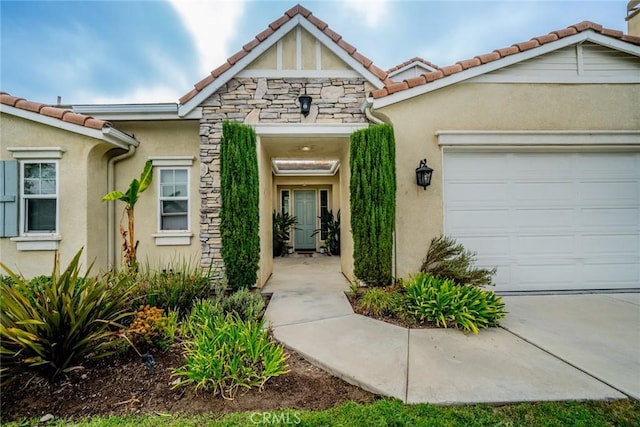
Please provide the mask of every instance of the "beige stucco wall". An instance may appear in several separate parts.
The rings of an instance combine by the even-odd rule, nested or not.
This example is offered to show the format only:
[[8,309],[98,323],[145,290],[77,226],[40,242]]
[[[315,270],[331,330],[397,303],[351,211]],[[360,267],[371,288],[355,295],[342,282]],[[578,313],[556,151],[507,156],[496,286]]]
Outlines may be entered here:
[[258,137],[258,144],[257,148],[258,152],[259,185],[259,206],[260,222],[259,226],[260,232],[260,261],[258,273],[258,287],[263,287],[273,272],[273,238],[272,217],[271,213],[273,210],[273,193],[271,165],[271,159],[266,149],[263,147]]
[[[396,142],[396,162],[398,182],[396,215],[397,275],[403,277],[416,272],[420,266],[431,239],[443,233],[442,174],[442,152],[437,142],[436,132],[444,130],[637,130],[640,126],[640,86],[623,84],[562,85],[558,84],[500,84],[476,83],[451,86],[379,109],[384,114],[390,118],[394,127]],[[425,191],[415,183],[415,171],[420,159],[426,157],[434,172],[431,186]]]
[[[65,151],[58,161],[59,211],[59,248],[62,267],[66,266],[78,250],[85,248],[81,261],[84,269],[95,260],[94,268],[96,272],[106,267],[106,206],[100,202],[107,184],[105,152],[114,146],[97,139],[20,118],[3,113],[0,117],[0,160],[10,160],[14,158],[7,147],[60,147]],[[8,238],[0,238],[0,260],[11,268],[18,270],[28,277],[51,274],[54,256],[54,251],[45,250],[37,251],[17,251],[15,242]]]
[[[159,226],[158,181],[159,177],[157,169],[154,173],[152,185],[141,196],[135,207],[135,227],[136,239],[140,242],[138,250],[138,260],[143,265],[147,264],[152,268],[161,268],[173,261],[179,262],[186,261],[194,265],[200,265],[200,213],[201,209],[199,188],[200,180],[199,143],[199,121],[195,120],[176,121],[115,122],[114,126],[123,131],[134,135],[140,144],[133,157],[117,163],[115,167],[116,185],[117,190],[125,191],[133,178],[138,179],[147,160],[156,156],[193,156],[194,160],[192,166],[188,168],[190,172],[190,230],[192,234],[190,245],[170,246],[158,246],[153,235],[158,234]],[[116,236],[116,261],[119,265],[121,259],[121,238],[117,229],[113,231]],[[116,223],[120,222],[125,204],[116,200]]]
[[353,272],[353,238],[351,230],[350,193],[350,171],[349,160],[350,154],[348,151],[344,156],[339,171],[340,187],[341,197],[340,201],[341,219],[340,229],[341,249],[341,266],[342,272],[348,280],[352,282],[355,280]]

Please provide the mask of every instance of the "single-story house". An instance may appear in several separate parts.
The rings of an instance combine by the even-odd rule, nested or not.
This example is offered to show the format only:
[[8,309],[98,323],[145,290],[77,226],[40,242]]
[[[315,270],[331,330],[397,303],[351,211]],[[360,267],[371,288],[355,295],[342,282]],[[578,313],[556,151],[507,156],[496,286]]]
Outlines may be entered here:
[[[222,267],[220,229],[220,147],[223,120],[241,121],[254,127],[257,136],[260,183],[260,265],[257,286],[263,286],[273,271],[272,240],[272,211],[284,211],[297,216],[298,224],[290,245],[296,250],[319,251],[322,245],[318,216],[323,209],[341,212],[341,268],[346,277],[353,280],[353,243],[350,232],[349,172],[349,137],[352,132],[382,121],[394,126],[397,179],[394,270],[398,278],[417,272],[433,236],[449,234],[476,252],[480,266],[497,266],[496,289],[503,291],[538,291],[640,288],[640,35],[637,10],[628,13],[629,35],[586,21],[444,67],[416,57],[385,72],[308,10],[296,4],[197,84],[176,103],[154,104],[48,106],[2,93],[0,107],[2,178],[0,201],[0,257],[3,263],[32,276],[50,273],[54,249],[60,252],[63,262],[84,246],[83,264],[105,269],[121,263],[119,226],[122,206],[100,201],[109,190],[125,189],[149,159],[155,164],[153,184],[136,205],[136,237],[140,240],[139,259],[158,267],[172,260],[186,259],[204,266]],[[434,171],[429,188],[417,186],[415,169],[423,158]],[[312,97],[309,112],[301,114],[300,95]]]

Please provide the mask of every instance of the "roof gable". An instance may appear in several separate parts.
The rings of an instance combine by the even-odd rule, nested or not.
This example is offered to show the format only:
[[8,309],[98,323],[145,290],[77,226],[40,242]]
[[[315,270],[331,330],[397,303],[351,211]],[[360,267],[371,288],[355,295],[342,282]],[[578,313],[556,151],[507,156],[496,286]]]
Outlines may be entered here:
[[470,82],[486,82],[507,83],[530,82],[539,83],[640,83],[640,56],[632,55],[628,53],[586,40],[580,43],[575,44],[490,72],[471,79]]
[[533,38],[528,41],[514,44],[505,48],[497,49],[490,53],[479,55],[471,59],[460,61],[453,65],[441,68],[436,71],[402,81],[386,84],[384,88],[373,91],[374,104],[377,109],[425,93],[453,84],[487,74],[506,67],[571,46],[587,42],[603,46],[635,56],[640,56],[640,37],[623,34],[622,32],[603,28],[601,25],[586,21],[561,30],[554,31],[546,35]]
[[[300,5],[296,5],[285,13],[282,17],[274,21],[251,41],[243,46],[242,50],[228,58],[226,62],[214,70],[206,77],[194,85],[194,89],[180,98],[179,116],[185,116],[232,78],[239,75],[264,74],[265,67],[273,64],[274,54],[276,66],[274,71],[281,77],[303,75],[302,71],[312,69],[310,65],[304,64],[301,52],[305,43],[309,45],[309,40],[315,39],[316,43],[309,48],[316,49],[321,59],[326,58],[333,65],[329,68],[335,68],[343,63],[344,71],[354,72],[363,77],[375,87],[380,89],[387,81],[387,73],[374,65],[372,61],[363,55],[354,47],[342,39],[340,35],[330,29],[326,23],[312,15],[312,13]],[[296,58],[292,67],[290,55],[285,60],[282,44],[291,44],[294,39]],[[321,75],[324,67],[316,61],[315,66],[317,75]],[[272,64],[264,64],[270,60]],[[278,58],[278,51],[282,52]],[[285,65],[283,61],[288,61]]]
[[389,79],[396,81],[401,81],[409,78],[416,77],[422,74],[438,70],[440,68],[431,62],[419,57],[415,57],[393,67],[387,71]]

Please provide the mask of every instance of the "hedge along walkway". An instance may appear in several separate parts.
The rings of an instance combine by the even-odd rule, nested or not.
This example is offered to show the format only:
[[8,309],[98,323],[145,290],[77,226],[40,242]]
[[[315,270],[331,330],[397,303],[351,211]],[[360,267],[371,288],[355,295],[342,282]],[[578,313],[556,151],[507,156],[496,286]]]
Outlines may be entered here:
[[623,394],[502,328],[484,329],[477,335],[466,335],[455,329],[406,329],[354,313],[345,295],[349,285],[340,272],[339,258],[315,255],[311,258],[291,256],[274,260],[274,274],[262,292],[273,294],[265,315],[278,340],[310,361],[335,375],[372,392],[397,398],[407,403],[497,403],[554,400],[616,399],[625,398]]

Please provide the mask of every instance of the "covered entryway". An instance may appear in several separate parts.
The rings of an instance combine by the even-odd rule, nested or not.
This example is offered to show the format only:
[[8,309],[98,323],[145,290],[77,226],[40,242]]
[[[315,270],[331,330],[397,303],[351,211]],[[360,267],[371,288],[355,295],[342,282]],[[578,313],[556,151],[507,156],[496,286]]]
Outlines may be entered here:
[[580,151],[567,149],[551,152],[496,149],[490,151],[469,149],[444,149],[444,231],[478,254],[479,265],[499,267],[495,280],[498,291],[611,289],[638,288],[640,283],[640,152]]

